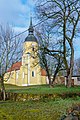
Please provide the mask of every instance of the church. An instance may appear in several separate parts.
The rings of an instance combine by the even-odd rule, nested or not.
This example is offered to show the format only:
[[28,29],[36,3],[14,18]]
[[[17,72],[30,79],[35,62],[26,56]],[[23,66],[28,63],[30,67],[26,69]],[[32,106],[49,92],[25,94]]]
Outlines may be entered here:
[[23,51],[22,60],[13,64],[11,67],[11,68],[8,69],[7,73],[5,73],[4,80],[5,80],[5,84],[11,84],[19,86],[23,86],[36,85],[46,84],[47,81],[46,80],[47,76],[46,78],[46,73],[44,69],[42,69],[39,63],[39,59],[37,55],[38,46],[38,42],[35,36],[34,35],[34,29],[32,23],[32,19],[31,17],[30,24],[28,31],[28,35],[25,39],[24,43],[23,44]]

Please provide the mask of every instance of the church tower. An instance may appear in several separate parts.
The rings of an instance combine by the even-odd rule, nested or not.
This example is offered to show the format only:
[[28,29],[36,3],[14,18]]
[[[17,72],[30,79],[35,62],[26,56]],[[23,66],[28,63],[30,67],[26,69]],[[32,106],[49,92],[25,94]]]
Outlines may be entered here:
[[40,69],[39,60],[38,55],[37,57],[38,43],[36,37],[34,35],[34,29],[32,23],[32,16],[30,20],[30,25],[28,31],[28,35],[25,39],[23,47],[23,53],[22,60],[22,64],[24,71],[24,72],[27,82],[28,85],[40,83],[41,77]]
[[32,56],[30,57],[35,58],[35,55],[38,49],[38,43],[36,37],[34,35],[34,29],[32,23],[32,16],[30,20],[30,25],[28,31],[28,35],[25,39],[23,47],[23,56],[24,56],[22,60],[22,65],[28,64],[27,63],[27,61],[25,59],[26,55],[27,57]]

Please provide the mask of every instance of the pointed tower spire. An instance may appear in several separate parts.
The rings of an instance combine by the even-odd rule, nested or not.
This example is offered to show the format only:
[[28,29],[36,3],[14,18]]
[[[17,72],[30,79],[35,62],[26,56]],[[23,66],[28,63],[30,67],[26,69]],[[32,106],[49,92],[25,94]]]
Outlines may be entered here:
[[30,26],[32,26],[32,15],[30,18]]
[[34,31],[32,23],[32,15],[30,18],[30,25],[28,30],[29,32],[29,34],[33,34]]
[[28,35],[25,39],[25,42],[37,42],[37,40],[35,36],[34,35],[34,30],[32,22],[32,15],[30,18],[30,23],[28,31]]

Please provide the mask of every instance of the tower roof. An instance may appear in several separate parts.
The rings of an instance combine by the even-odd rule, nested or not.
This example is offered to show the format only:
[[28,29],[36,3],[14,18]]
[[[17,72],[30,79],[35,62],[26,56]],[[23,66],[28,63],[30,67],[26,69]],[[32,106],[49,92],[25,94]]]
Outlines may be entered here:
[[28,31],[28,36],[25,38],[25,42],[29,42],[29,41],[33,42],[37,42],[37,40],[35,36],[34,35],[34,29],[32,23],[32,16],[30,19],[30,25]]

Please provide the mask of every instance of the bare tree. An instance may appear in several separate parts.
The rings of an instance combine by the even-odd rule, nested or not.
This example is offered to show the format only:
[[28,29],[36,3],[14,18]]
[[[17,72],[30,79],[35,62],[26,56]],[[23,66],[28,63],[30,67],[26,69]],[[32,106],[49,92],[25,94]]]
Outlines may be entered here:
[[[48,28],[48,27],[43,25],[40,30],[40,32],[38,27],[38,31],[36,31],[39,43],[38,56],[40,60],[40,64],[42,68],[44,68],[48,77],[50,87],[52,87],[54,82],[57,75],[62,69],[63,67],[62,68],[63,62],[60,57],[61,56],[55,53],[53,55],[53,52],[49,51],[49,48],[53,48],[52,40],[53,38],[51,36],[51,30],[53,29]],[[56,45],[59,49],[61,48],[61,44],[58,40],[58,43],[55,43],[54,41],[54,46],[56,52]],[[59,44],[60,44],[60,48],[59,48]]]
[[10,25],[8,25],[5,27],[4,28],[1,24],[0,29],[0,76],[1,88],[3,99],[4,101],[6,99],[5,92],[4,80],[4,76],[7,71],[11,65],[19,60],[20,60],[22,52],[21,51],[20,47],[19,46],[21,45],[19,37],[12,39],[10,38],[12,38],[14,34],[13,30],[8,26]]
[[[63,42],[63,47],[60,51],[56,49],[57,50],[51,49],[47,49],[48,52],[58,53],[57,55],[61,53],[63,54],[61,54],[61,58],[63,61],[65,66],[67,77],[66,82],[67,80],[67,87],[71,87],[71,77],[73,73],[74,59],[74,48],[73,43],[76,38],[76,35],[78,35],[79,26],[80,18],[80,1],[78,0],[49,0],[50,1],[46,0],[42,1],[38,0],[37,3],[36,7],[37,15],[40,20],[44,21],[46,20],[49,26],[52,27],[53,32],[52,35],[56,34],[55,35],[55,37],[59,39]],[[67,54],[67,53],[69,53],[69,58]]]

